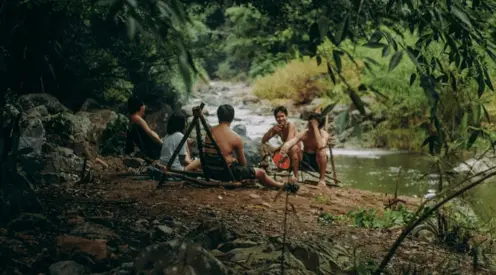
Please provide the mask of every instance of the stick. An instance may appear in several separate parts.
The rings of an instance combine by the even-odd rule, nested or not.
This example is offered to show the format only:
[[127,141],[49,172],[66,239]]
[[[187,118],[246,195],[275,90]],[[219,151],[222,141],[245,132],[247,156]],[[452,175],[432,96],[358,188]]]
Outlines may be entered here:
[[335,184],[337,185],[339,181],[338,182],[336,172],[335,165],[333,155],[332,149],[332,145],[333,144],[329,143],[329,148],[331,164]]
[[240,187],[246,185],[241,182],[224,182],[220,181],[212,180],[207,181],[190,177],[179,173],[167,171],[167,172],[163,173],[167,175],[167,176],[180,178],[186,181],[187,181],[201,185],[206,186],[210,186],[210,187],[214,186],[231,187]]
[[[202,166],[202,171],[205,171],[204,167],[206,163],[205,162],[205,158],[203,150],[202,138],[200,125],[200,121],[201,119],[195,111],[194,109],[193,111],[194,115],[198,118],[195,122],[195,126],[197,134],[196,136],[197,140],[197,145],[199,153],[200,162],[201,168]],[[203,173],[203,177],[208,181],[209,180],[208,173]],[[202,112],[200,111],[199,111],[200,113]]]

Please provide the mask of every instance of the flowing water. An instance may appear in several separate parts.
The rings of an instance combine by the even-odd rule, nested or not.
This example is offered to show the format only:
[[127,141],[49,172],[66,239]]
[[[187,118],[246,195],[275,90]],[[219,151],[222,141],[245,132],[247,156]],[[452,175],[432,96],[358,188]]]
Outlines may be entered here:
[[[392,151],[377,149],[333,149],[337,177],[343,185],[360,189],[390,194],[394,194],[398,181],[398,194],[402,195],[422,197],[429,197],[434,195],[439,177],[430,171],[430,164],[429,159],[426,155],[397,151]],[[230,87],[228,89],[224,88],[221,92],[210,94],[201,94],[189,101],[193,104],[206,103],[206,108],[209,113],[207,120],[212,125],[217,125],[216,110],[220,104],[231,104],[235,109],[235,120],[232,125],[234,127],[239,124],[245,125],[247,129],[247,136],[254,139],[259,138],[276,122],[270,112],[260,112],[264,107],[270,110],[270,106],[264,106],[248,107],[239,99],[239,95],[246,95],[250,93],[249,88],[245,86],[241,87],[231,84],[213,82],[212,86]],[[489,182],[470,193],[470,199],[474,206],[475,212],[487,218],[491,217],[493,212],[493,205],[496,210],[496,188]],[[298,118],[290,117],[289,121],[299,122],[295,125],[303,125]],[[281,144],[276,138],[270,142],[274,145]]]

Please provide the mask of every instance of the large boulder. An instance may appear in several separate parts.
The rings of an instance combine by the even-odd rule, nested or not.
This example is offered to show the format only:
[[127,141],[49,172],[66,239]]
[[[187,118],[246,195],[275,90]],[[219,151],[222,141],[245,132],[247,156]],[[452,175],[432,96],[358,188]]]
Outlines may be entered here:
[[98,142],[98,146],[99,150],[102,155],[123,155],[125,149],[127,136],[127,132],[129,128],[129,120],[125,115],[121,114],[117,114],[117,117],[113,120],[107,123],[105,129],[104,129]]
[[83,112],[87,112],[96,111],[104,108],[95,100],[90,98],[86,100],[85,101],[80,108],[80,111]]
[[[76,114],[77,116],[86,117],[90,120],[92,126],[88,133],[87,138],[87,143],[83,144],[84,151],[86,158],[93,159],[99,155],[100,153],[99,149],[100,145],[108,143],[108,138],[112,139],[111,134],[114,129],[109,133],[107,131],[105,138],[103,134],[111,122],[112,124],[120,117],[117,113],[111,110],[104,109],[91,112],[87,112],[81,111]],[[111,151],[115,151],[112,148]],[[121,152],[118,149],[117,152]]]
[[244,152],[247,162],[248,165],[255,166],[259,163],[261,158],[259,152],[259,148],[261,144],[261,139],[257,139],[253,140],[247,136],[247,130],[245,125],[241,124],[240,124],[233,127],[233,131],[240,135],[243,140],[244,146]]
[[41,155],[42,151],[42,148],[46,141],[46,132],[42,120],[39,118],[35,118],[23,117],[20,122],[21,136],[19,142],[19,149],[28,148],[32,148],[33,150],[32,154]]
[[46,151],[46,152],[43,156],[43,167],[40,173],[41,178],[40,179],[41,183],[46,184],[56,183],[71,182],[78,181],[82,170],[83,163],[83,159],[77,155],[75,153],[72,149],[67,148],[63,147],[56,147]]
[[87,139],[88,133],[92,126],[91,121],[86,117],[77,116],[73,114],[69,113],[60,113],[58,114],[49,116],[43,119],[44,121],[44,126],[48,137],[51,143],[54,143],[61,146],[71,147],[75,147],[76,145],[83,144]]
[[160,108],[153,109],[149,111],[147,109],[147,114],[146,114],[144,119],[146,120],[150,128],[156,132],[161,137],[165,136],[166,132],[167,124],[168,120],[171,115],[175,110],[173,107],[167,104],[165,104]]
[[45,106],[50,114],[55,114],[65,112],[69,110],[63,105],[54,97],[48,94],[42,93],[36,93],[32,94],[29,94],[18,97],[17,104],[21,107],[21,111],[28,112],[29,110],[38,106]]

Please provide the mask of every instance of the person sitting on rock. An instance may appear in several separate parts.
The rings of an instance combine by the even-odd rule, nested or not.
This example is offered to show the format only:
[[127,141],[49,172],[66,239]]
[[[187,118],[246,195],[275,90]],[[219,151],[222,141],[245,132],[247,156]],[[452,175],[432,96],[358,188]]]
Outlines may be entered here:
[[[211,129],[212,135],[227,163],[230,170],[237,181],[253,179],[258,179],[262,184],[270,187],[281,188],[286,186],[282,183],[278,182],[268,176],[263,169],[256,168],[248,166],[244,152],[244,146],[242,138],[229,127],[234,119],[235,112],[233,107],[228,104],[218,106],[217,113],[219,124]],[[205,140],[204,152],[205,164],[210,162],[209,158],[214,158],[217,154],[215,147],[207,136]],[[232,156],[235,152],[236,157]],[[216,176],[221,178],[221,175]]]
[[321,118],[321,115],[317,113],[311,113],[307,119],[308,123],[307,129],[304,130],[296,136],[285,142],[281,148],[280,153],[287,156],[288,150],[301,141],[304,147],[301,166],[319,172],[319,185],[326,186],[325,181],[327,162],[327,153],[326,155],[327,142],[329,139],[329,135],[326,130],[322,129],[325,123],[325,120]]
[[[297,136],[298,135],[298,131],[295,125],[288,121],[288,112],[285,106],[279,106],[274,109],[273,113],[277,124],[270,129],[262,138],[262,150],[264,155],[268,153],[264,147],[271,146],[266,143],[276,135],[280,137],[283,143]],[[299,142],[290,148],[290,155],[292,163],[294,179],[292,180],[298,179],[298,175],[299,163],[302,158],[301,142]],[[280,148],[269,150],[276,153]]]
[[136,96],[131,96],[128,100],[128,109],[130,114],[129,119],[129,129],[127,135],[126,148],[125,153],[130,155],[134,150],[134,146],[137,145],[141,152],[149,158],[153,160],[158,160],[160,156],[162,144],[162,140],[156,132],[152,130],[143,118],[146,107],[143,101]]
[[[187,124],[187,120],[185,116],[177,113],[173,113],[170,117],[167,124],[166,135],[163,139],[163,144],[161,152],[160,161],[160,165],[166,166],[184,136],[184,132]],[[181,148],[171,167],[173,169],[190,171],[195,170],[200,167],[199,160],[192,160],[189,147],[186,141]]]

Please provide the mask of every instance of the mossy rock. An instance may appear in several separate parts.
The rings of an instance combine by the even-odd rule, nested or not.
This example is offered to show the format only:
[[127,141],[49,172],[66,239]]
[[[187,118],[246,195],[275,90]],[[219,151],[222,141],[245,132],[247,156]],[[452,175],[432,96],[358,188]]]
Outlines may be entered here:
[[102,155],[123,155],[125,149],[127,136],[127,132],[129,128],[129,122],[127,117],[122,114],[118,114],[116,119],[113,121],[108,123],[107,126],[103,132],[99,142],[99,150]]
[[61,113],[44,118],[44,126],[50,141],[53,143],[63,146],[71,146],[78,144],[82,144],[86,140],[88,133],[92,126],[91,121],[86,117],[77,116],[73,114],[69,113]]

